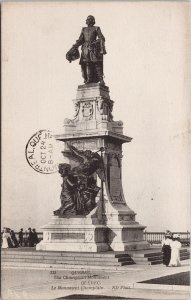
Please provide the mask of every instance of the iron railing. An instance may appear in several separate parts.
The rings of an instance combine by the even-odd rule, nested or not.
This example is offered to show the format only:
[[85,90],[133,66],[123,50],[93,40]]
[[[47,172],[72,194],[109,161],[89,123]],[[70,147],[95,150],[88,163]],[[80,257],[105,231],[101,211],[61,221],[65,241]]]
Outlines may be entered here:
[[[163,239],[165,235],[165,232],[147,232],[145,229],[144,234],[144,239],[151,244],[160,244]],[[180,240],[182,244],[182,245],[187,246],[191,245],[190,244],[190,232],[188,231],[184,232],[173,232],[180,235]]]

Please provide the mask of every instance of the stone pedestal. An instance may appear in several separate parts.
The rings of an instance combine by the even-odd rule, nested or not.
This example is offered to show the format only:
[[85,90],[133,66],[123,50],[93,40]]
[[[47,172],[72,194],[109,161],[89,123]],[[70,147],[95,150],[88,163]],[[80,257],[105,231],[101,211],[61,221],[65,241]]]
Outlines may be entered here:
[[143,234],[144,226],[135,221],[135,212],[128,207],[123,193],[122,182],[122,144],[131,142],[132,138],[123,135],[123,121],[114,121],[112,113],[114,101],[110,99],[108,86],[102,86],[98,83],[96,84],[88,84],[79,86],[77,92],[77,96],[74,101],[75,111],[74,119],[66,119],[64,122],[64,133],[55,136],[56,139],[63,142],[64,147],[63,152],[64,157],[68,158],[69,163],[73,167],[77,165],[76,160],[70,156],[69,144],[75,147],[79,150],[91,150],[95,152],[104,147],[103,159],[105,172],[105,183],[97,180],[101,190],[97,197],[97,207],[87,217],[61,218],[54,218],[50,224],[42,227],[44,233],[43,240],[36,248],[45,250],[82,251],[95,252],[111,250],[116,251],[136,250],[149,248],[149,244],[143,239]]
[[61,218],[53,216],[50,223],[42,227],[43,233],[43,241],[36,246],[36,250],[66,251],[77,252],[99,252],[108,251],[109,247],[107,241],[107,228],[105,225],[97,224],[93,224],[94,220],[90,217],[86,217],[80,216],[73,218]]

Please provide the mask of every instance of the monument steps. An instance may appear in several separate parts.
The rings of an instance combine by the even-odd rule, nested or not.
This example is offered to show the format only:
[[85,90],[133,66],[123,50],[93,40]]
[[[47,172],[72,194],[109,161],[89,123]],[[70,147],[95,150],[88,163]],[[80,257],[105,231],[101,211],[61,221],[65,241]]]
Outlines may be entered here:
[[190,253],[190,252],[188,248],[182,248],[180,251],[180,255],[184,254],[185,253],[191,254]]
[[78,252],[74,253],[66,252],[60,252],[42,251],[38,252],[33,250],[32,251],[26,250],[28,251],[23,251],[19,249],[7,249],[2,251],[2,262],[11,262],[16,264],[25,263],[40,263],[52,265],[53,264],[75,265],[100,266],[117,266],[130,265],[135,264],[131,257],[127,254],[121,253],[122,254],[116,253],[104,253],[100,254],[94,253],[82,253]]
[[137,257],[132,259],[136,260],[136,262],[138,261],[142,262],[140,261],[151,261],[152,262],[162,260],[162,255],[158,256],[160,255],[156,256],[148,257]]
[[162,256],[162,252],[160,251],[156,252],[150,253],[135,253],[137,252],[132,253],[132,257],[135,258],[150,258],[158,256]]
[[137,261],[136,259],[135,263],[138,265],[151,265],[162,264],[162,260],[150,261],[144,260],[146,261]]
[[61,259],[65,259],[65,258],[73,260],[77,259],[80,260],[84,260],[84,258],[88,258],[90,260],[98,260],[103,259],[105,262],[105,260],[118,259],[127,259],[131,260],[131,257],[127,254],[121,254],[121,255],[113,253],[114,254],[109,256],[104,254],[97,256],[95,256],[92,252],[91,255],[84,256],[86,255],[82,255],[81,257],[80,253],[76,253],[76,255],[72,255],[69,253],[66,255],[60,255],[63,254],[57,255],[52,253],[48,254],[49,253],[44,253],[40,255],[36,255],[36,253],[32,254],[26,254],[26,252],[23,256],[23,252],[17,253],[16,254],[16,250],[14,254],[11,250],[11,252],[8,252],[8,250],[4,250],[6,251],[2,251],[2,257],[5,257],[16,258],[20,257],[25,258],[29,258],[33,259],[35,256],[35,259],[39,260],[42,259],[49,259],[54,258]]
[[[28,260],[32,260],[39,261],[44,260],[42,261],[49,260],[56,260],[65,261],[66,259],[66,257],[58,257],[40,256],[25,256],[21,258],[20,256],[14,255],[5,255],[1,254],[3,255],[1,256],[3,260],[17,259]],[[119,262],[132,261],[132,259],[127,257],[122,257],[118,258],[114,257],[109,258],[105,257],[99,258],[91,257],[93,258],[88,258],[89,261],[100,261],[102,260],[103,262],[108,261],[115,261]],[[79,256],[75,258],[76,257],[69,257],[68,255],[67,260],[70,261],[84,261],[85,258]]]
[[180,260],[185,260],[190,258],[190,251],[187,249],[181,249],[180,252]]
[[67,257],[67,260],[65,259],[53,257],[53,258],[44,257],[43,259],[38,259],[35,257],[26,257],[26,256],[23,258],[15,256],[7,255],[3,256],[2,254],[2,261],[8,261],[27,262],[37,262],[37,261],[45,263],[63,263],[70,264],[72,261],[72,263],[81,264],[104,264],[113,264],[113,265],[117,263],[126,263],[130,264],[134,263],[132,259],[124,257],[120,258],[115,258],[107,259],[101,258],[103,259],[98,259],[92,258],[87,260],[77,257],[78,258],[73,258]]
[[[51,267],[52,265],[73,266],[77,266],[81,267],[90,266],[99,267],[103,266],[108,267],[117,267],[136,264],[141,265],[147,265],[162,264],[162,253],[159,249],[151,250],[143,250],[139,252],[133,252],[129,253],[123,252],[117,252],[95,253],[66,252],[56,251],[37,251],[33,248],[24,249],[20,248],[14,248],[12,249],[2,249],[1,257],[3,264],[12,264],[16,266],[24,265],[28,264],[35,265],[48,265]],[[189,259],[190,255],[188,249],[184,248],[180,250],[180,259],[183,260]]]
[[152,260],[151,258],[133,258],[133,259],[135,263],[141,265],[139,264],[144,265],[151,265],[158,264],[162,264],[162,257],[154,257],[156,258]]
[[61,270],[73,270],[71,269],[78,270],[101,270],[120,271],[125,269],[123,268],[128,268],[128,270],[134,270],[135,263],[133,266],[133,267],[127,265],[125,266],[108,266],[101,264],[103,265],[75,265],[69,264],[71,265],[63,264],[54,264],[34,263],[19,263],[19,265],[14,262],[4,262],[0,265],[5,268],[9,268],[34,269],[45,269],[50,270],[54,269]]
[[[52,259],[50,260],[45,260],[38,262],[40,263],[52,265],[62,264],[65,265],[77,265],[90,266],[94,265],[95,266],[99,266],[103,265],[103,262],[97,261],[80,261],[78,260],[74,261],[56,260]],[[13,262],[18,264],[23,263],[29,263],[34,264],[32,263],[37,263],[35,259],[19,259],[7,258],[2,260],[4,261],[2,262]],[[116,266],[131,265],[135,263],[132,261],[117,262],[113,261],[105,261],[104,264],[104,266]]]
[[[158,251],[159,252],[141,253],[132,253],[131,257],[135,262],[136,264],[143,265],[150,265],[161,264],[163,261],[163,256],[161,250],[160,252]],[[190,258],[190,254],[187,248],[180,250],[180,260],[185,260]]]
[[5,256],[16,257],[23,256],[27,258],[34,258],[34,257],[38,259],[54,257],[59,258],[63,258],[67,257],[67,259],[71,258],[72,259],[77,259],[75,258],[82,259],[87,258],[109,260],[116,258],[127,258],[131,259],[131,256],[124,252],[120,253],[113,252],[109,253],[105,252],[101,253],[92,253],[74,252],[48,251],[33,251],[35,250],[28,251],[24,251],[20,248],[16,248],[12,249],[5,249],[7,250],[2,249],[2,255]]
[[92,252],[75,252],[55,251],[37,251],[33,248],[10,248],[8,249],[2,249],[2,253],[6,255],[20,255],[22,252],[22,255],[35,257],[40,256],[45,256],[43,255],[58,257],[77,257],[77,256],[81,257],[85,257],[103,258],[104,255],[104,259],[106,258],[110,258],[115,256],[116,258],[127,257],[127,255],[130,257],[127,252],[112,252],[114,251],[98,253]]
[[190,258],[190,254],[185,254],[187,255],[182,255],[180,256],[180,260],[185,260]]

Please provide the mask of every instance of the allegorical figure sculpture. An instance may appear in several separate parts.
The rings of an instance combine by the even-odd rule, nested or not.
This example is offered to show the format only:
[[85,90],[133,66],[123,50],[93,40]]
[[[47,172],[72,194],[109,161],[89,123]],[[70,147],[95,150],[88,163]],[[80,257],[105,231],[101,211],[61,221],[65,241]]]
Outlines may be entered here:
[[63,182],[61,186],[62,188],[60,197],[61,203],[61,207],[55,211],[54,210],[54,215],[60,215],[60,216],[69,214],[70,215],[74,215],[76,214],[75,195],[75,190],[77,186],[77,179],[76,177],[71,170],[71,166],[70,165],[65,163],[66,164],[60,164],[59,167],[59,172],[62,178],[63,178]]
[[100,84],[104,85],[103,74],[103,55],[106,54],[105,45],[105,39],[100,29],[98,26],[94,26],[95,22],[95,17],[89,15],[86,20],[87,27],[83,27],[79,38],[70,50],[67,52],[66,57],[69,62],[79,58],[79,54],[78,47],[81,46],[81,52],[80,63],[83,77],[86,84],[91,83],[95,83],[100,82]]
[[91,210],[95,208],[96,204],[95,199],[100,189],[96,184],[96,173],[103,182],[104,180],[104,170],[102,158],[99,154],[90,150],[83,151],[77,149],[73,146],[69,145],[70,152],[70,156],[79,162],[78,166],[71,168],[70,164],[59,164],[59,172],[63,178],[62,189],[60,197],[61,201],[61,207],[54,211],[54,215],[61,217],[72,215],[86,215],[91,212]]

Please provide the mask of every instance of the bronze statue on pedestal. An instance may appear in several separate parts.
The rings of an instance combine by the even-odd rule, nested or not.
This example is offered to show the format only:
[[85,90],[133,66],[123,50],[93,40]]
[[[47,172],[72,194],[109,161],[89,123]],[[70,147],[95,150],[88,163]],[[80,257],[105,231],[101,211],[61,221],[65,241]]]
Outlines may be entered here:
[[105,45],[105,39],[101,31],[100,27],[94,26],[95,22],[95,17],[89,15],[86,20],[87,27],[83,27],[79,38],[69,51],[68,51],[66,55],[66,59],[70,62],[79,58],[79,54],[78,47],[81,46],[81,55],[80,62],[82,72],[82,76],[85,84],[91,83],[95,83],[100,82],[101,85],[105,85],[103,78],[103,55],[106,54]]

